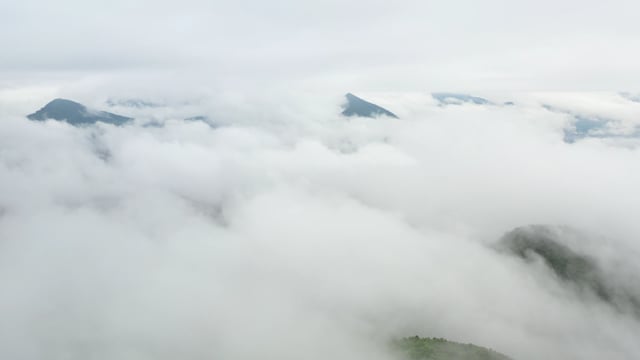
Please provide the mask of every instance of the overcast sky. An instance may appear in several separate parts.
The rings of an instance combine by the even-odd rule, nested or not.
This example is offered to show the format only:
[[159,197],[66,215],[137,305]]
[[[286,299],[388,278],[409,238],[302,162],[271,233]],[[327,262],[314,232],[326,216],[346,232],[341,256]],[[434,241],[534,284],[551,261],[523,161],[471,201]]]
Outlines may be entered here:
[[91,76],[113,79],[139,76],[164,82],[180,79],[191,86],[210,87],[259,88],[275,84],[390,91],[436,89],[467,90],[636,90],[640,74],[637,64],[640,57],[637,17],[640,7],[638,1],[618,0],[606,2],[568,0],[564,1],[487,0],[421,1],[408,0],[392,1],[368,0],[336,1],[257,0],[219,1],[114,0],[102,2],[73,0],[49,1],[26,0],[0,2],[0,43],[3,49],[0,65],[4,86],[85,79]]

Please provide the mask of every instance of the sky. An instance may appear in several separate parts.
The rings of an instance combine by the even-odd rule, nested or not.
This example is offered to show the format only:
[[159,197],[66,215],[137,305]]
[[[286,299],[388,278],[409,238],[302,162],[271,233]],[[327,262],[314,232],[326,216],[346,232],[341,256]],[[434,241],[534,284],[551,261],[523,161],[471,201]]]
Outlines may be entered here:
[[[640,102],[636,99],[638,71],[637,2],[519,1],[254,1],[70,1],[26,1],[0,3],[0,94],[0,358],[23,360],[302,359],[403,360],[387,346],[391,339],[407,336],[439,337],[490,347],[519,360],[635,360],[639,352],[640,320],[628,307],[618,308],[557,278],[540,259],[528,263],[495,250],[495,244],[510,230],[535,224],[545,225],[563,242],[600,264],[609,283],[639,296],[640,196]],[[63,121],[30,121],[24,118],[57,96],[76,100],[90,107],[136,118],[130,124],[75,127]],[[394,112],[400,118],[346,118],[339,113],[345,92],[353,92]],[[578,116],[607,120],[606,132],[567,143],[565,133],[575,128]],[[442,105],[431,96],[431,91],[458,91],[486,97],[492,104]],[[142,99],[157,104],[146,109],[107,104],[108,99]],[[206,115],[208,122],[183,119]]]
[[183,1],[126,1],[92,2],[69,0],[55,1],[5,1],[0,5],[1,43],[6,50],[0,60],[0,72],[5,85],[55,83],[93,78],[125,88],[127,83],[151,82],[155,85],[180,82],[187,87],[242,90],[267,89],[277,86],[301,89],[391,91],[448,90],[452,91],[505,90],[637,91],[638,40],[635,15],[640,7],[635,1],[615,0],[607,3],[576,1],[418,1],[303,1],[283,0],[269,1],[247,0],[231,2],[187,0]]

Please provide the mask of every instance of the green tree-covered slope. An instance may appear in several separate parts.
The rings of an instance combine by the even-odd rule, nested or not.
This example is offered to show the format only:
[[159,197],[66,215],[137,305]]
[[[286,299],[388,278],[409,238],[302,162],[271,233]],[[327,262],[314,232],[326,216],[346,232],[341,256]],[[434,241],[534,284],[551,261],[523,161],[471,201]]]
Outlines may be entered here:
[[393,347],[397,350],[405,355],[407,359],[414,360],[512,360],[511,358],[489,349],[474,345],[458,343],[438,338],[421,338],[416,336],[401,339],[393,341]]

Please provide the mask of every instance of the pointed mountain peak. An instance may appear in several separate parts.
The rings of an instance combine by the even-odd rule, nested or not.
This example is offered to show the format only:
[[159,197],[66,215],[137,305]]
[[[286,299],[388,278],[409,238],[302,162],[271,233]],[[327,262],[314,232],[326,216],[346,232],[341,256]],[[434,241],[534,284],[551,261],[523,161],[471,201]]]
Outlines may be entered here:
[[371,117],[386,116],[394,118],[398,118],[397,116],[388,110],[381,107],[375,104],[369,102],[351,93],[348,93],[344,96],[347,100],[346,104],[343,105],[343,110],[342,115],[347,116]]

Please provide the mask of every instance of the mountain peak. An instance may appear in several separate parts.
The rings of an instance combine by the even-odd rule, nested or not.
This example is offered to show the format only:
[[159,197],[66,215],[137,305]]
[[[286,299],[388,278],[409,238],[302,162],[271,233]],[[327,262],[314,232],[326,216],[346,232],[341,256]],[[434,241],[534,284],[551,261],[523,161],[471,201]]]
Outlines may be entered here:
[[52,119],[60,121],[65,121],[72,125],[83,125],[94,124],[97,122],[102,122],[117,125],[121,125],[133,119],[107,112],[89,109],[85,106],[77,102],[68,99],[56,98],[48,103],[42,108],[34,113],[27,116],[28,119],[36,121],[44,121],[48,119]]
[[395,118],[399,118],[397,116],[388,110],[381,107],[375,104],[369,102],[351,93],[347,93],[345,96],[348,102],[343,106],[343,110],[342,114],[345,116],[374,117],[385,115],[384,116]]

